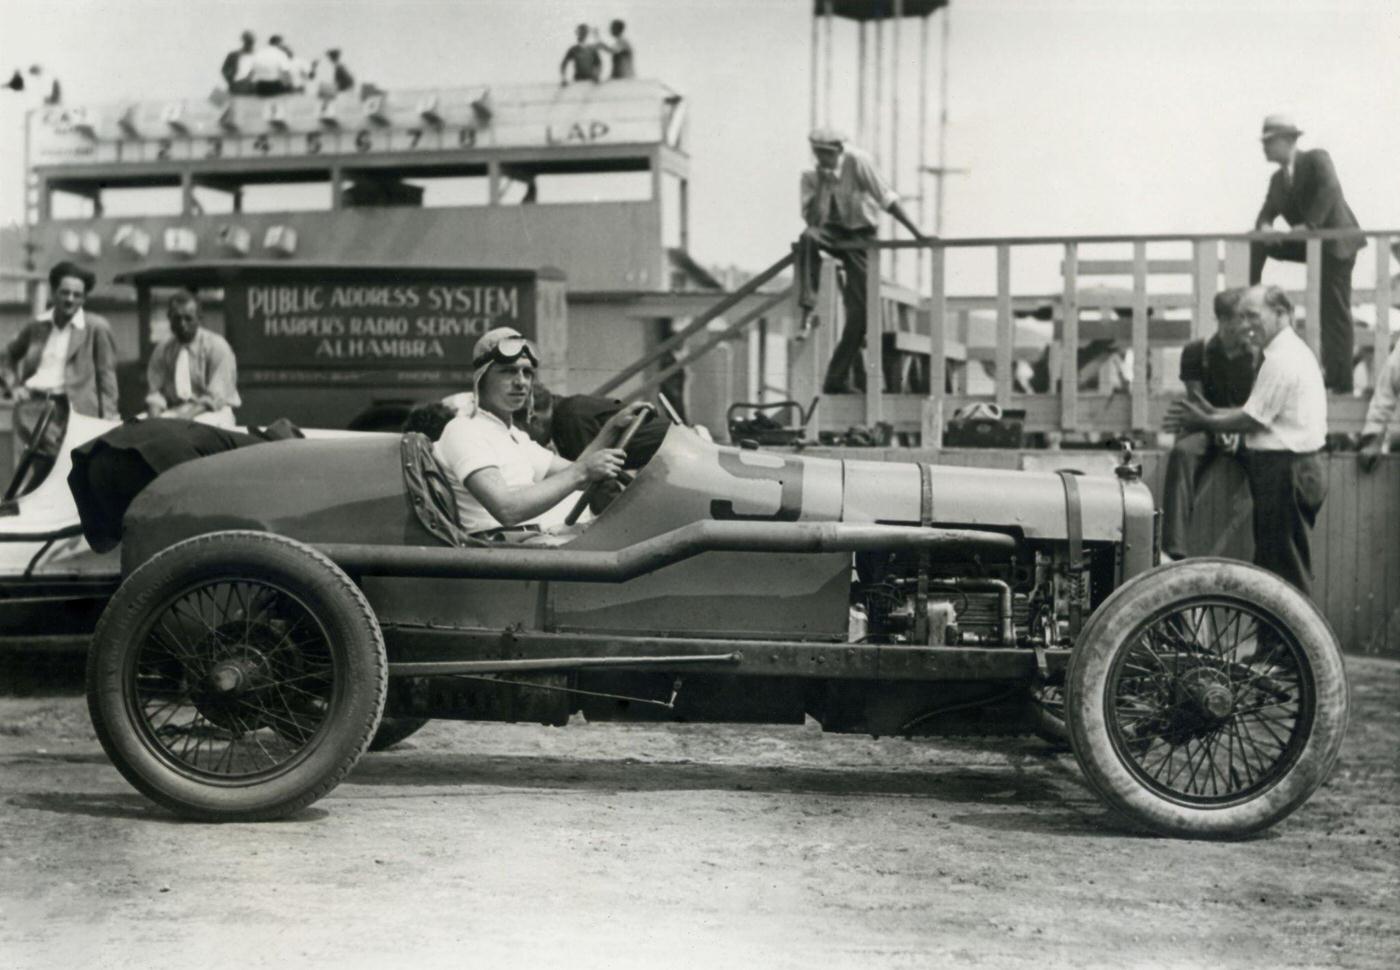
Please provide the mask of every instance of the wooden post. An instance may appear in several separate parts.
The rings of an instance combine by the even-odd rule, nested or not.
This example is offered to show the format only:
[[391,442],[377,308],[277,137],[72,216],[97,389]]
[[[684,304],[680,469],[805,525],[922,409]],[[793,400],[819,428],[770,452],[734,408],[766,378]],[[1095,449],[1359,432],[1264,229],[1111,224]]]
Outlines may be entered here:
[[996,273],[997,285],[996,296],[997,330],[995,353],[995,403],[1002,408],[1009,408],[1011,400],[1015,334],[1010,281],[1011,253],[1010,244],[1004,242],[996,244]]
[[1077,297],[1078,243],[1068,241],[1065,245],[1062,306],[1060,370],[1061,430],[1068,432],[1077,430],[1079,380],[1078,376],[1079,322],[1079,310]]
[[819,393],[821,376],[818,370],[822,363],[818,358],[817,345],[821,331],[831,326],[833,322],[823,318],[819,326],[806,334],[801,341],[794,340],[803,323],[802,309],[797,302],[798,287],[794,287],[792,300],[790,304],[790,326],[788,331],[787,376],[786,385],[788,398],[806,403]]
[[1227,240],[1224,245],[1224,282],[1227,287],[1249,286],[1250,243],[1246,241],[1234,240]]
[[1147,272],[1146,241],[1138,240],[1133,245],[1132,347],[1134,360],[1131,394],[1131,426],[1134,431],[1149,431],[1149,415],[1148,358],[1149,352],[1147,302]]
[[[344,190],[344,176],[343,169],[338,165],[333,165],[330,170],[331,208],[334,212],[343,208]],[[234,212],[240,212],[242,207],[241,188],[235,197]]]
[[883,300],[881,290],[881,249],[872,246],[868,253],[867,268],[866,325],[864,364],[866,379],[866,405],[865,424],[870,427],[882,419],[883,371]]
[[1390,269],[1390,256],[1391,236],[1381,235],[1374,238],[1376,249],[1376,266],[1375,305],[1376,324],[1374,337],[1375,345],[1373,352],[1372,383],[1388,355],[1391,347],[1391,322],[1390,315],[1392,299],[1392,293]]
[[193,173],[189,170],[185,170],[180,173],[181,215],[188,217],[196,214],[195,203]]
[[930,354],[928,366],[929,391],[921,413],[921,443],[924,448],[941,449],[945,419],[944,414],[946,374],[946,341],[948,320],[946,294],[945,248],[940,244],[926,250],[917,250],[921,267],[926,255],[930,265],[930,283],[931,291],[928,303],[928,331],[930,338]]
[[1306,241],[1307,273],[1307,286],[1305,298],[1305,339],[1315,355],[1321,360],[1320,348],[1321,280],[1322,239],[1311,238]]
[[1205,339],[1215,332],[1214,299],[1219,268],[1218,240],[1198,240],[1193,243],[1193,267],[1192,278],[1193,312],[1191,334],[1193,339]]

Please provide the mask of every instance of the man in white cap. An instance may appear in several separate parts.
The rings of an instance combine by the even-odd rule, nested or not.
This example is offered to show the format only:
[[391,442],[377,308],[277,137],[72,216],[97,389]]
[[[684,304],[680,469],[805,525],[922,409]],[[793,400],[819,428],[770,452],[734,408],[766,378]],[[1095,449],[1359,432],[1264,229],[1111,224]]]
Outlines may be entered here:
[[823,393],[850,393],[864,388],[864,371],[857,366],[866,332],[866,308],[868,248],[830,249],[832,245],[875,241],[881,213],[888,210],[918,241],[926,238],[901,205],[899,197],[879,173],[868,153],[847,144],[845,135],[834,129],[818,128],[808,136],[817,166],[801,175],[802,214],[807,227],[799,243],[797,271],[801,286],[800,303],[809,314],[813,306],[820,277],[820,250],[829,252],[840,261],[843,272],[842,293],[846,322],[823,382]]
[[[1289,115],[1272,113],[1264,119],[1261,136],[1265,159],[1280,166],[1271,179],[1262,208],[1256,220],[1256,230],[1269,230],[1280,215],[1291,227],[1310,229],[1356,229],[1359,224],[1344,198],[1332,160],[1324,149],[1300,150],[1296,144],[1302,132]],[[1367,242],[1359,236],[1347,239],[1325,240],[1322,245],[1320,334],[1325,387],[1334,392],[1347,394],[1353,390],[1353,321],[1351,313],[1351,276],[1357,253]],[[1250,285],[1259,283],[1267,258],[1306,263],[1306,243],[1297,239],[1252,243],[1251,248]]]

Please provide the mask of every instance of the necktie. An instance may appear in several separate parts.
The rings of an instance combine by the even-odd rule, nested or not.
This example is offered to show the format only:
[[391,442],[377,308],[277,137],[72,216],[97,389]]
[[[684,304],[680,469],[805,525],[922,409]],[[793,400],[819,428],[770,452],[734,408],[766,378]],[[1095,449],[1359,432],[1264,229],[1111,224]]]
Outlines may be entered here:
[[190,356],[187,348],[181,347],[178,351],[174,369],[174,380],[175,394],[180,401],[187,401],[193,398],[193,392],[190,371]]

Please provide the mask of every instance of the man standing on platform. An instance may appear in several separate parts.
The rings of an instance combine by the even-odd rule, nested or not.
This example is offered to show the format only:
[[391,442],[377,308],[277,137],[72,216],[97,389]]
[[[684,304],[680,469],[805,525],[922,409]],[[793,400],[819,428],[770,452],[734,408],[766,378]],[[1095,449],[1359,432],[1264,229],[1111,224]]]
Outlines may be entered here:
[[234,427],[233,408],[241,404],[237,389],[237,372],[234,354],[223,337],[202,328],[199,304],[194,294],[186,291],[174,294],[168,303],[167,312],[171,335],[154,350],[147,367],[148,393],[146,401],[151,417],[183,418],[221,427]]
[[830,128],[813,130],[809,138],[817,166],[801,175],[801,206],[806,228],[798,244],[799,303],[810,316],[821,275],[820,251],[829,252],[840,262],[843,276],[841,287],[846,321],[823,382],[823,394],[849,393],[865,389],[864,370],[858,367],[861,348],[866,336],[867,269],[871,251],[865,248],[831,249],[834,244],[875,242],[881,212],[888,211],[919,241],[927,239],[903,208],[898,196],[878,172],[869,154],[846,143],[846,136]]
[[[1280,167],[1271,179],[1262,208],[1256,220],[1256,231],[1268,230],[1281,215],[1291,227],[1309,229],[1356,229],[1359,224],[1344,198],[1332,160],[1324,149],[1298,150],[1297,141],[1302,132],[1287,115],[1275,114],[1265,117],[1261,136],[1265,158]],[[1323,240],[1321,272],[1321,355],[1326,387],[1333,392],[1347,394],[1353,390],[1353,321],[1351,313],[1351,277],[1357,253],[1367,244],[1363,238]],[[1250,284],[1259,284],[1265,262],[1269,258],[1306,263],[1305,241],[1285,240],[1251,243]]]
[[[1257,365],[1255,356],[1239,325],[1237,310],[1245,291],[1241,287],[1218,292],[1213,302],[1218,329],[1209,339],[1190,342],[1183,349],[1180,365],[1180,377],[1191,399],[1204,402],[1215,408],[1239,408],[1246,403],[1252,390]],[[1216,457],[1237,455],[1240,441],[1238,433],[1214,434],[1195,432],[1177,436],[1168,455],[1163,497],[1163,551],[1166,558],[1177,559],[1185,557],[1189,523],[1201,477]]]
[[1286,294],[1277,287],[1253,286],[1245,293],[1238,310],[1241,328],[1251,344],[1262,349],[1262,361],[1248,399],[1240,408],[1220,408],[1190,400],[1174,403],[1163,426],[1170,431],[1243,432],[1244,438],[1243,459],[1253,498],[1254,564],[1272,571],[1311,597],[1310,532],[1327,493],[1319,452],[1326,441],[1327,396],[1317,362],[1310,349],[1293,328],[1293,307]]

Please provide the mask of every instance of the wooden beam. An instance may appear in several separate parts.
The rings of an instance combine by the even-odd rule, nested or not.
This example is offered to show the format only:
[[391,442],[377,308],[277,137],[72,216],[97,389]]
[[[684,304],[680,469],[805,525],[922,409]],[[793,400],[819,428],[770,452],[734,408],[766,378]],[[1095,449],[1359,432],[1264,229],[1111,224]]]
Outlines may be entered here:
[[1313,352],[1321,360],[1320,344],[1321,340],[1321,314],[1322,240],[1309,238],[1306,242],[1307,272],[1307,287],[1305,299],[1305,314],[1304,333],[1306,341]]
[[1391,258],[1391,237],[1387,235],[1375,236],[1376,257],[1375,313],[1376,317],[1374,358],[1372,367],[1373,381],[1389,352],[1391,344],[1391,310],[1392,292],[1390,266]]
[[1060,427],[1066,430],[1073,430],[1078,424],[1078,380],[1079,308],[1077,291],[1078,269],[1078,244],[1071,242],[1065,245],[1065,257],[1062,263],[1063,285],[1063,296],[1061,304],[1060,402]]
[[864,368],[866,380],[865,402],[866,406],[864,425],[871,426],[882,419],[883,375],[883,362],[881,358],[882,336],[884,330],[883,311],[884,303],[881,284],[881,250],[872,247],[868,252],[866,302],[866,333],[864,355]]
[[1193,339],[1205,339],[1216,331],[1216,323],[1214,316],[1214,297],[1216,290],[1216,281],[1224,263],[1218,258],[1219,242],[1212,240],[1197,240],[1193,244],[1192,272],[1191,277],[1193,304],[1191,335]]
[[931,290],[928,304],[929,336],[931,342],[928,368],[929,390],[921,415],[921,443],[926,448],[941,448],[945,417],[944,410],[948,339],[948,310],[946,298],[946,270],[945,249],[936,245],[928,251]]
[[1012,379],[1014,335],[1014,319],[1012,313],[1011,290],[1011,247],[1007,244],[1000,244],[996,247],[997,305],[997,348],[995,382],[996,386],[996,403],[1004,408],[1009,402],[1013,389]]
[[[1080,260],[1079,265],[1079,275],[1084,277],[1093,276],[1132,276],[1134,263],[1130,260]],[[1150,275],[1174,275],[1193,276],[1198,270],[1197,258],[1176,260],[1168,259],[1148,260],[1148,271]],[[1214,272],[1220,272],[1224,267],[1224,261],[1217,258]],[[1210,241],[1197,239],[1197,243]]]
[[1148,395],[1148,363],[1149,359],[1146,242],[1140,241],[1134,243],[1134,259],[1132,325],[1133,375],[1131,393],[1131,430],[1136,431],[1148,431],[1152,426],[1149,418]]

